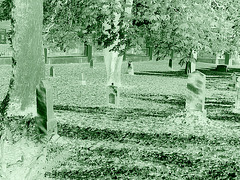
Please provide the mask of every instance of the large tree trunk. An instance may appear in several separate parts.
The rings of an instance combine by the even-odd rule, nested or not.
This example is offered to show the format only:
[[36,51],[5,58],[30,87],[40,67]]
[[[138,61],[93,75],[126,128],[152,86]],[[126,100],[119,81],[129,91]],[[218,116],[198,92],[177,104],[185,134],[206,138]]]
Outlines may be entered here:
[[2,113],[9,115],[22,115],[31,114],[36,115],[36,87],[39,83],[41,79],[45,77],[45,70],[43,54],[42,33],[43,9],[43,0],[28,0],[26,1],[14,0],[13,19],[14,20],[12,25],[13,27],[14,34],[12,37],[13,57],[12,68],[13,68],[11,80],[8,93],[2,104]]
[[[117,37],[113,44],[103,50],[104,52],[104,58],[106,67],[107,75],[107,85],[110,85],[121,86],[121,68],[123,60],[123,56],[119,56],[119,54],[118,52],[110,51],[113,47],[119,43],[119,37]],[[115,13],[114,25],[116,28],[116,32],[120,29],[119,25],[118,25],[120,17],[120,13]],[[132,2],[134,1],[130,0],[127,0],[126,3],[127,7],[125,8],[125,12],[127,13],[131,13]],[[109,33],[106,31],[112,27],[106,22],[103,24],[104,32],[104,33],[108,35]],[[116,5],[116,9],[120,9],[122,8],[119,0],[115,0]],[[121,49],[125,49],[125,46],[122,46]]]
[[[15,116],[20,115],[36,115],[36,87],[39,83],[41,78],[44,78],[45,72],[42,41],[43,0],[13,0],[14,7],[13,12],[13,27],[14,35],[12,36],[13,58],[13,69],[9,89],[6,97],[2,103],[1,109],[3,115]],[[31,180],[40,179],[47,179],[44,177],[46,164],[47,149],[43,142],[36,143],[36,140],[40,140],[37,135],[38,132],[35,127],[35,118],[22,118],[22,119],[11,117],[4,117],[2,122],[3,129],[0,135],[0,172],[1,179],[11,180],[18,179]]]

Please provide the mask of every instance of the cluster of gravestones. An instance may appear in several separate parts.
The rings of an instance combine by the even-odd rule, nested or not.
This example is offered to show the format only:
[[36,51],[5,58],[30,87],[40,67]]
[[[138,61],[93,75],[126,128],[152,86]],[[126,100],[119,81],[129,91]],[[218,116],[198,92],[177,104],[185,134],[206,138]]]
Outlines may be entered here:
[[[205,101],[205,97],[206,79],[206,75],[198,71],[196,71],[194,72],[189,74],[188,77],[186,103],[186,107],[185,105],[188,114],[191,115],[193,114],[202,115],[205,117],[206,117],[206,110],[204,109]],[[240,113],[240,77],[238,77],[236,73],[233,73],[232,76],[232,82],[235,88],[236,92],[236,96],[235,103],[233,107],[233,112],[236,113]]]

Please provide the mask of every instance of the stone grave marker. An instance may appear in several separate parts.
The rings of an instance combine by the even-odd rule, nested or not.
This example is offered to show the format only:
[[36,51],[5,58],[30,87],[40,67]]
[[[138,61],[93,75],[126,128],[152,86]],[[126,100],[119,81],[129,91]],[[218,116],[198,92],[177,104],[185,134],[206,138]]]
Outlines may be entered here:
[[44,48],[44,52],[45,64],[49,63],[48,62],[48,52],[47,48]]
[[233,87],[235,88],[236,87],[237,79],[237,73],[235,72],[234,71],[231,75]]
[[217,65],[216,70],[216,71],[223,72],[227,72],[228,70],[228,69],[227,65]]
[[200,114],[205,115],[206,113],[204,108],[205,102],[205,95],[206,79],[206,75],[198,71],[196,71],[188,75],[187,91],[186,98],[186,109],[189,115],[190,114]]
[[169,67],[172,71],[173,67],[173,60],[171,59],[169,59]]
[[54,117],[53,106],[53,90],[49,82],[45,80],[41,80],[39,84],[36,89],[37,111],[38,116],[37,119],[38,124],[40,132],[40,133],[47,134],[57,133],[57,123]]
[[128,74],[130,75],[134,75],[134,72],[133,65],[132,61],[129,61],[128,64]]
[[55,77],[55,73],[54,66],[51,66],[50,69],[50,77]]
[[237,77],[236,82],[236,87],[235,85],[236,91],[236,95],[235,102],[233,110],[234,113],[236,113],[240,114],[240,77]]
[[185,74],[187,74],[191,73],[191,63],[192,62],[188,61],[187,60],[185,70]]
[[108,105],[113,106],[119,106],[120,98],[120,94],[119,90],[117,86],[114,86],[113,82],[112,85],[108,86],[107,99],[107,101]]
[[86,81],[84,79],[84,73],[81,73],[81,85],[86,85]]
[[191,63],[190,61],[190,67],[191,65],[190,71],[191,73],[195,71],[196,71],[196,61],[194,59]]

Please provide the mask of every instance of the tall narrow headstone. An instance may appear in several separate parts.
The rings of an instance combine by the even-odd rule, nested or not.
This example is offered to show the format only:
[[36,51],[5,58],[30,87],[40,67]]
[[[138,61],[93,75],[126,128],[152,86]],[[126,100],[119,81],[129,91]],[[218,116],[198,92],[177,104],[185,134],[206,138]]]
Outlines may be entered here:
[[229,65],[230,55],[229,53],[228,53],[223,54],[225,55],[225,64],[228,65]]
[[235,85],[236,89],[236,93],[235,102],[233,110],[234,113],[236,113],[240,114],[240,77],[237,77],[236,82],[236,87]]
[[216,53],[216,57],[215,64],[218,65],[219,63],[220,53]]
[[47,52],[47,48],[44,48],[44,52],[45,64],[49,63],[48,62]]
[[109,106],[115,106],[115,107],[119,106],[120,102],[120,94],[119,90],[117,86],[114,86],[114,84],[110,85],[112,86],[108,86],[107,98],[107,102]]
[[41,80],[39,84],[36,89],[37,111],[38,114],[37,121],[40,132],[40,133],[44,134],[48,134],[57,133],[57,123],[54,117],[53,106],[53,90],[49,82],[45,80]]
[[51,77],[55,77],[55,73],[54,66],[51,66],[50,69],[50,75]]
[[233,87],[235,88],[236,87],[237,79],[237,73],[235,72],[234,71],[231,75]]
[[84,73],[81,73],[81,85],[86,85],[86,81],[84,79]]
[[188,75],[187,91],[186,98],[186,109],[189,114],[197,114],[195,113],[205,114],[205,108],[204,110],[205,100],[205,95],[206,79],[206,75],[198,71],[196,71]]
[[90,64],[90,68],[93,68],[93,63],[92,50],[92,46],[90,45],[89,44],[87,50],[89,51],[87,53],[88,57],[88,61]]
[[169,68],[172,69],[173,67],[173,60],[171,59],[169,59]]
[[185,70],[185,74],[187,74],[191,73],[191,63],[192,62],[188,61],[187,60]]
[[132,61],[129,61],[128,64],[128,74],[130,75],[134,75],[134,72],[133,65]]

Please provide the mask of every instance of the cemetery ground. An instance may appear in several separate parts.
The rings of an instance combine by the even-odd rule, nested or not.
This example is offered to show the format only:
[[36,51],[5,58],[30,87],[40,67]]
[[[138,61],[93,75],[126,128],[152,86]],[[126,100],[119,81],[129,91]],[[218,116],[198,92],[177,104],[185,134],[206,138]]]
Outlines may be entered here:
[[[239,115],[232,113],[232,107],[234,103],[236,93],[231,83],[231,73],[217,72],[209,69],[216,65],[197,63],[199,70],[207,75],[206,96],[207,124],[199,122],[186,122],[184,109],[187,81],[183,68],[178,68],[174,71],[169,70],[165,61],[155,62],[134,62],[135,75],[127,75],[127,62],[123,63],[122,70],[122,81],[120,107],[112,108],[107,106],[106,97],[106,75],[104,63],[95,64],[93,69],[89,68],[89,64],[74,64],[54,65],[56,77],[49,77],[50,66],[46,64],[46,75],[54,89],[54,109],[55,117],[58,123],[58,133],[62,138],[52,146],[50,157],[56,160],[53,170],[48,172],[47,176],[54,179],[240,179],[240,164],[239,149],[240,125]],[[3,99],[8,87],[11,66],[0,66],[1,80],[0,85],[1,89],[0,100]],[[82,71],[87,85],[81,85],[81,75]]]

